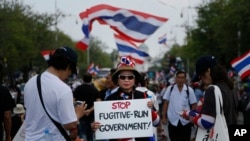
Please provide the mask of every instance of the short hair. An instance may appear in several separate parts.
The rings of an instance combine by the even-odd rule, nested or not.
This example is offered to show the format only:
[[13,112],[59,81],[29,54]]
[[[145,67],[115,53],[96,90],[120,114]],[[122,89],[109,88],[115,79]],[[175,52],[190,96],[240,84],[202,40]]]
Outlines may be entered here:
[[141,75],[139,83],[140,85],[145,87],[149,82],[149,79],[147,74],[142,72],[142,73],[139,74]]
[[178,71],[177,71],[175,76],[179,75],[180,74],[184,74],[186,78],[186,72],[181,70],[180,70]]
[[117,69],[115,68],[111,68],[110,71],[111,76],[115,73]]
[[91,73],[87,72],[85,73],[84,73],[83,77],[83,81],[86,83],[90,83],[92,81],[92,77]]
[[61,55],[57,55],[51,54],[49,58],[50,58],[47,63],[48,63],[48,66],[51,66],[57,69],[58,70],[67,70],[65,69],[69,66],[72,71],[76,66],[77,65],[66,57],[67,56]]

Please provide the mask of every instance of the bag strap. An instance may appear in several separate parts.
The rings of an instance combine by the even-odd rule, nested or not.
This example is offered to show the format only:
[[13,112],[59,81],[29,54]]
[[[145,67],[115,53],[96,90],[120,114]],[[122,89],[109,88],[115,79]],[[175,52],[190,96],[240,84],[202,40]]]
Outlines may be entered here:
[[221,115],[225,114],[223,112],[223,106],[222,95],[220,90],[218,86],[214,85],[211,85],[214,87],[215,96],[216,104],[216,113],[220,113]]
[[46,112],[47,115],[55,125],[64,137],[66,140],[67,141],[71,141],[71,140],[65,129],[63,128],[61,124],[56,121],[50,116],[45,107],[42,95],[41,88],[41,81],[40,77],[41,79],[41,75],[40,73],[37,77],[37,85],[39,94],[40,100],[45,112]]
[[[190,102],[189,95],[189,88],[187,84],[184,85],[187,87],[186,93],[187,95],[190,108],[190,110],[192,110],[192,106]],[[170,96],[168,97],[170,97],[173,90],[175,84],[173,84],[170,89]]]

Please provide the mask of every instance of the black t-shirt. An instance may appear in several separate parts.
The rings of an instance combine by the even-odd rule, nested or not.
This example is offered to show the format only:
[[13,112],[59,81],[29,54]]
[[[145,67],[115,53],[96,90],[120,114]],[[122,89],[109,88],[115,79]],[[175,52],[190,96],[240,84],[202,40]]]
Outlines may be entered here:
[[[11,110],[12,112],[12,110],[15,106],[15,104],[14,100],[11,95],[8,89],[5,87],[1,85],[0,86],[0,122],[3,123],[3,120],[4,112],[7,111]],[[1,126],[3,125],[1,123],[0,127],[0,132],[2,132],[1,130],[2,130]]]
[[147,98],[148,96],[148,95],[142,92],[135,90],[134,91],[130,93],[126,93],[122,92],[122,91],[119,87],[118,91],[117,91],[113,94],[107,97],[106,101],[107,99],[107,101],[112,100],[120,100],[135,99],[140,99]]
[[[219,84],[215,84],[220,88],[222,94],[223,102],[223,110],[226,121],[228,126],[237,124],[237,96],[234,92],[234,91],[229,88],[225,83],[217,83]],[[202,113],[215,117],[216,116],[215,97],[214,91],[214,87],[208,87],[205,92]]]
[[[84,101],[87,103],[87,109],[91,108],[94,104],[95,100],[100,98],[100,96],[99,91],[93,86],[95,85],[89,84],[83,84],[79,86],[75,89],[75,90],[73,94],[74,94],[74,96],[75,100]],[[88,116],[83,116],[82,119],[87,120],[93,121],[94,119],[94,112],[93,112]]]

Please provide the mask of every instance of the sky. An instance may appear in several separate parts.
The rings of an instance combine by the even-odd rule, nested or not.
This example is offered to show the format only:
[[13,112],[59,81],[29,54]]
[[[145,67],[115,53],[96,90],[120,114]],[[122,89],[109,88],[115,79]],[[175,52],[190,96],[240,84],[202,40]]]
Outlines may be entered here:
[[[185,44],[184,39],[186,35],[183,25],[195,26],[195,20],[197,17],[195,7],[203,3],[201,0],[20,0],[23,4],[31,6],[33,12],[55,14],[56,9],[67,15],[63,18],[59,19],[57,28],[62,31],[76,41],[82,39],[84,35],[82,32],[81,27],[82,23],[78,14],[93,6],[100,4],[109,4],[109,5],[127,9],[135,10],[143,12],[157,16],[168,18],[168,21],[163,25],[153,34],[144,42],[149,48],[149,53],[151,57],[159,57],[163,55],[167,51],[168,51],[175,42],[181,45]],[[106,51],[110,53],[113,49],[117,49],[114,39],[113,35],[113,31],[107,26],[95,22],[92,28],[91,35],[96,37],[104,43],[109,47]],[[162,45],[158,43],[158,38],[164,34],[168,35],[167,36],[167,46]]]

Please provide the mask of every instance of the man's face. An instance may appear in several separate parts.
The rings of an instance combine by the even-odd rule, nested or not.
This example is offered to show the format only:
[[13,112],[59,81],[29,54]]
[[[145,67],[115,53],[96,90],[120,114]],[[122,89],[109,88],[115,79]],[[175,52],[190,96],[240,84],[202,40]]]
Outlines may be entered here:
[[184,73],[179,73],[181,74],[177,74],[176,77],[176,84],[179,85],[184,85],[182,84],[186,83],[186,77]]

